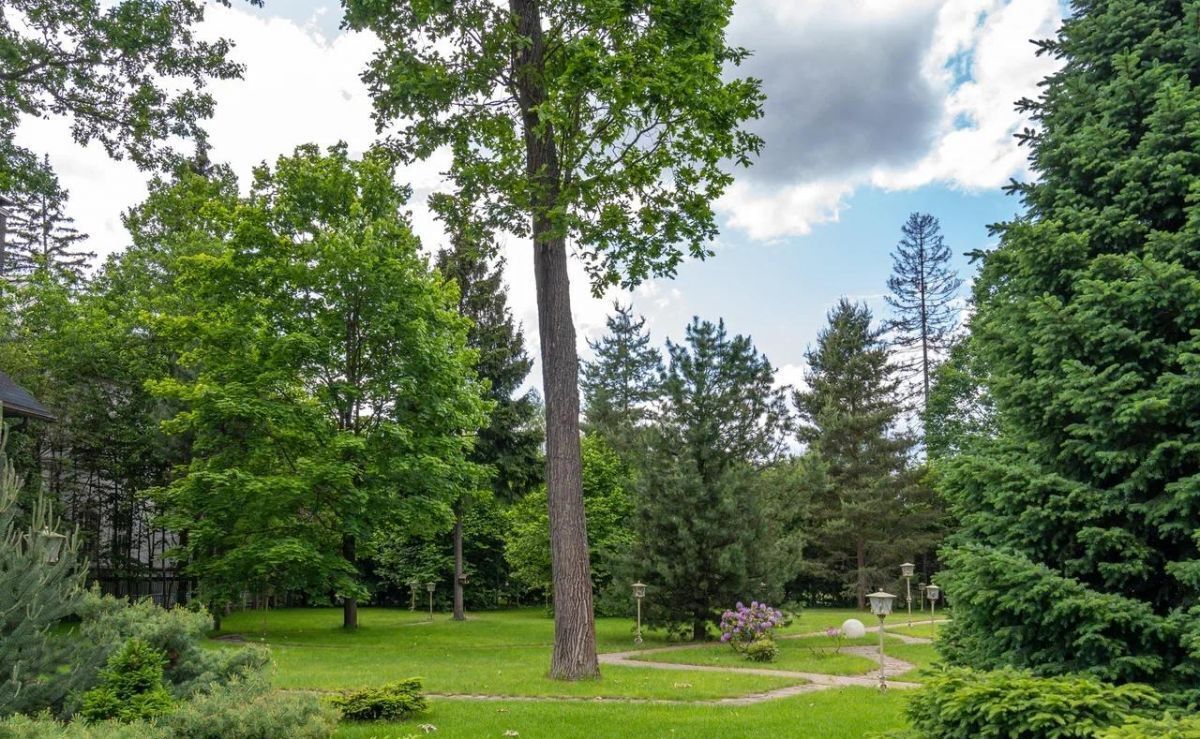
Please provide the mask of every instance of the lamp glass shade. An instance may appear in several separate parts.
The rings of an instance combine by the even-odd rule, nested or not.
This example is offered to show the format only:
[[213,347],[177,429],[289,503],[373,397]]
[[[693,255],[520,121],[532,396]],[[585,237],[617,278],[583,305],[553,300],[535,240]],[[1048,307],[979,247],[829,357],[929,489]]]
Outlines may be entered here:
[[892,611],[892,606],[896,596],[883,591],[879,591],[868,595],[872,613],[877,616],[888,616]]
[[427,582],[425,586],[427,591],[432,594],[435,591],[436,585],[434,582]]
[[900,565],[901,571],[902,576],[907,578],[913,576],[915,569],[915,564],[906,562]]
[[939,599],[940,593],[940,587],[934,584],[929,584],[926,589],[926,597],[930,600],[935,601]]
[[46,526],[39,534],[47,563],[53,564],[59,561],[63,545],[67,537],[51,530]]
[[639,599],[645,597],[646,588],[646,584],[639,582],[637,582],[632,585],[634,597]]

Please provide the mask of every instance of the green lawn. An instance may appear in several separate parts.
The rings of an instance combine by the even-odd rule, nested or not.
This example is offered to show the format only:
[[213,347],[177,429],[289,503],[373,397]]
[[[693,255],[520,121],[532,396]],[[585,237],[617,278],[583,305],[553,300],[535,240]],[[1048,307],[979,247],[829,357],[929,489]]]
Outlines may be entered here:
[[[223,623],[223,634],[235,633],[271,647],[277,667],[275,683],[279,688],[331,690],[379,684],[416,675],[423,678],[428,692],[526,696],[637,697],[684,700],[701,700],[754,693],[795,684],[797,680],[762,676],[605,666],[602,680],[567,683],[545,678],[552,644],[553,624],[539,609],[473,614],[469,620],[458,624],[439,614],[432,623],[406,610],[362,608],[358,632],[341,630],[340,612],[333,609],[287,609],[230,615]],[[633,647],[626,621],[598,619],[598,637],[606,652]],[[649,638],[646,647],[664,644],[659,638]]]
[[[359,631],[343,631],[338,609],[287,609],[233,614],[224,620],[222,634],[269,645],[276,665],[275,684],[284,689],[333,690],[377,684],[404,677],[421,676],[429,693],[438,694],[581,698],[592,700],[540,701],[498,700],[476,701],[431,697],[429,712],[406,724],[343,725],[338,737],[392,739],[423,734],[419,724],[434,725],[440,737],[500,737],[511,731],[522,737],[723,737],[778,736],[861,737],[868,733],[902,726],[900,690],[884,694],[863,687],[829,690],[748,706],[691,705],[632,702],[627,699],[697,701],[754,694],[804,681],[757,675],[604,665],[602,680],[568,683],[546,679],[554,627],[541,608],[472,614],[466,623],[456,623],[439,613],[431,623],[423,614],[400,609],[361,609]],[[824,636],[794,637],[838,625],[851,616],[871,625],[869,617],[852,610],[810,610],[805,612],[780,635],[781,657],[770,668],[832,674],[860,674],[874,668],[875,661],[862,656],[830,653],[831,640]],[[752,666],[723,645],[711,644],[648,657],[656,660],[737,667]],[[634,650],[630,619],[597,619],[597,638],[602,652]],[[903,645],[888,638],[888,651],[917,664],[928,664],[934,657],[930,645]],[[671,645],[662,633],[648,631],[642,649]],[[852,643],[877,644],[877,635],[871,634]]]
[[929,623],[916,623],[911,627],[904,625],[905,619],[901,619],[895,624],[890,625],[885,629],[889,633],[899,634],[929,639],[935,638],[937,629],[945,628],[946,623],[940,623],[936,625]]
[[[878,664],[877,660],[858,655],[835,652],[831,646],[831,639],[821,638],[778,639],[779,655],[773,663],[763,664],[751,662],[724,644],[715,644],[647,655],[638,659],[676,664],[713,665],[735,668],[753,668],[757,667],[804,672],[815,672],[834,675],[859,675],[875,669]],[[861,640],[848,641],[844,644],[877,644],[877,636],[869,635]]]
[[344,739],[399,739],[412,735],[425,736],[417,725],[430,724],[438,729],[428,735],[444,739],[502,737],[510,730],[522,739],[613,739],[675,737],[682,739],[746,739],[762,737],[807,737],[825,739],[860,739],[870,733],[903,727],[902,710],[905,698],[901,691],[880,692],[867,688],[847,688],[830,690],[749,706],[696,706],[576,703],[473,703],[432,700],[430,711],[418,720],[403,724],[344,724],[337,737]]

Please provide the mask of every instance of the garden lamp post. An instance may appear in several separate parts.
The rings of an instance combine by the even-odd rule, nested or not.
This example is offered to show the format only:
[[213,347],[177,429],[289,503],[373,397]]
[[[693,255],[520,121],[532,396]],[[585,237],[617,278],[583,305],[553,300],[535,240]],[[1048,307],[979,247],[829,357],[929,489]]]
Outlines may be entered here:
[[926,594],[927,586],[925,582],[919,582],[920,602],[920,609],[923,613],[926,598]]
[[646,584],[639,582],[635,582],[632,587],[637,606],[637,625],[635,637],[635,644],[643,644],[641,621],[641,604],[646,592]]
[[415,579],[409,579],[407,583],[410,589],[410,611],[415,611],[415,603],[419,587],[419,580]]
[[906,602],[908,614],[908,627],[912,627],[911,590],[911,578],[914,573],[915,565],[909,562],[901,564],[901,574],[905,580],[906,588]]
[[433,595],[437,584],[431,581],[425,584],[425,586],[428,593],[429,603],[429,620],[433,621]]
[[930,582],[926,589],[926,597],[929,599],[931,608],[931,621],[933,628],[933,632],[936,638],[937,625],[936,627],[936,602],[939,598],[940,594],[940,587]]
[[882,590],[868,595],[872,613],[878,617],[880,622],[879,631],[879,687],[881,691],[886,690],[884,636],[884,620],[891,612],[895,596]]
[[51,530],[45,526],[38,535],[41,540],[45,555],[45,562],[48,564],[54,564],[59,561],[62,548],[67,537]]

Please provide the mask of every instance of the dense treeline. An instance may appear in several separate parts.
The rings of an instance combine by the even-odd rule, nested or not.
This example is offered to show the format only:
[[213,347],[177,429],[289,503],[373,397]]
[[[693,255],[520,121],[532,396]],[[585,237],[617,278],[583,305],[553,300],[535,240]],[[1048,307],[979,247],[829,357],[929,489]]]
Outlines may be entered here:
[[[257,172],[246,196],[229,170],[200,159],[155,182],[147,199],[124,216],[132,244],[86,280],[43,269],[8,283],[3,366],[61,413],[56,424],[26,424],[18,435],[24,459],[71,522],[80,524],[95,576],[174,601],[196,596],[218,609],[245,601],[342,603],[350,626],[358,599],[406,604],[428,581],[439,585],[439,601],[460,592],[458,611],[553,598],[537,397],[525,390],[530,362],[505,300],[501,261],[484,230],[456,218],[453,199],[439,203],[453,239],[430,265],[402,215],[405,195],[383,159],[304,147]],[[893,351],[865,307],[842,301],[809,354],[807,388],[791,395],[749,338],[698,318],[663,355],[631,308],[618,305],[580,378],[585,400],[584,489],[598,611],[627,613],[630,581],[643,579],[656,593],[648,618],[701,637],[714,615],[741,597],[786,602],[857,602],[868,589],[896,583],[895,563],[931,554],[940,533],[938,508],[924,485],[913,431],[899,425],[905,408]]]

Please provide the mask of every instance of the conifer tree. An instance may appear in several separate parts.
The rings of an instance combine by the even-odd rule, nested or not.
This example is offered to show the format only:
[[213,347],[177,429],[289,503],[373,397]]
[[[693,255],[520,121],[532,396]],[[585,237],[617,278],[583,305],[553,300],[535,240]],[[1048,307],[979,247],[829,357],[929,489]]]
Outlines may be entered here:
[[942,236],[938,219],[926,213],[912,213],[902,228],[902,238],[893,253],[893,273],[888,281],[890,294],[884,297],[896,314],[889,327],[895,332],[893,343],[903,353],[913,352],[916,356],[902,365],[916,378],[920,388],[922,408],[928,405],[932,378],[941,357],[949,350],[957,322],[957,313],[953,304],[962,282],[949,266],[951,253]]
[[82,279],[86,266],[95,254],[79,248],[79,243],[87,238],[73,227],[74,220],[65,214],[68,192],[61,187],[46,158],[33,179],[22,183],[22,187],[9,194],[14,203],[9,209],[4,266],[5,274],[12,276],[26,275],[37,270],[45,270],[53,279],[72,284]]
[[[517,395],[527,379],[533,364],[525,349],[523,332],[514,320],[508,305],[503,276],[504,260],[499,254],[498,246],[478,221],[474,221],[460,199],[438,194],[430,202],[448,228],[451,246],[438,252],[436,263],[440,272],[459,287],[458,312],[472,322],[466,344],[478,353],[477,374],[488,383],[487,397],[493,404],[487,424],[479,431],[470,459],[489,470],[491,493],[508,504],[525,496],[542,478],[540,407],[533,389]],[[454,562],[454,619],[464,619],[465,566],[463,552],[464,519],[472,496],[465,495],[455,502],[452,541]],[[502,552],[495,549],[492,553],[502,562]]]
[[1200,95],[1196,75],[1200,32],[1194,3],[1079,0],[1054,39],[1038,42],[1039,52],[1060,60],[1061,67],[1043,82],[1039,98],[1018,103],[1040,126],[1023,134],[1036,180],[1014,186],[1028,208],[1023,217],[999,227],[1000,247],[987,254],[976,286],[971,348],[984,370],[999,429],[997,436],[942,465],[943,486],[964,526],[946,553],[945,591],[955,604],[954,626],[946,634],[943,652],[953,662],[985,667],[1016,664],[1047,674],[1079,670],[1110,681],[1153,683],[1181,703],[1200,706],[1200,403],[1200,135]]
[[16,713],[35,713],[44,709],[59,710],[68,694],[79,687],[93,655],[89,649],[53,631],[64,619],[76,615],[85,594],[86,569],[77,560],[78,540],[73,533],[67,531],[56,558],[49,555],[50,540],[42,531],[56,532],[60,527],[46,499],[37,497],[30,511],[22,511],[20,505],[22,482],[6,453],[9,431],[7,424],[0,422],[0,717]]
[[646,613],[650,621],[690,631],[693,639],[704,639],[709,623],[738,600],[762,596],[767,578],[764,533],[766,529],[758,487],[759,469],[779,456],[789,424],[784,391],[775,386],[773,369],[766,357],[759,354],[748,336],[728,336],[724,324],[693,319],[681,344],[668,343],[669,365],[663,374],[661,405],[653,431],[648,436],[647,462],[639,479],[636,523],[638,538],[631,559],[636,572],[655,594]]
[[614,312],[606,320],[608,335],[589,344],[596,357],[592,361],[584,363],[581,382],[584,400],[585,431],[603,436],[610,445],[625,457],[636,448],[635,433],[651,415],[651,405],[659,395],[662,358],[645,327],[645,318],[633,314],[632,306],[624,306],[614,302]]
[[811,545],[806,554],[814,577],[834,581],[855,597],[859,608],[864,607],[869,590],[895,578],[895,565],[931,548],[934,518],[930,493],[919,486],[908,459],[915,440],[897,426],[904,408],[899,398],[899,381],[881,330],[872,326],[872,316],[866,306],[842,299],[829,315],[829,325],[820,332],[816,345],[808,353],[807,389],[796,392],[795,401],[802,423],[797,436],[825,466],[824,483],[814,500]]

